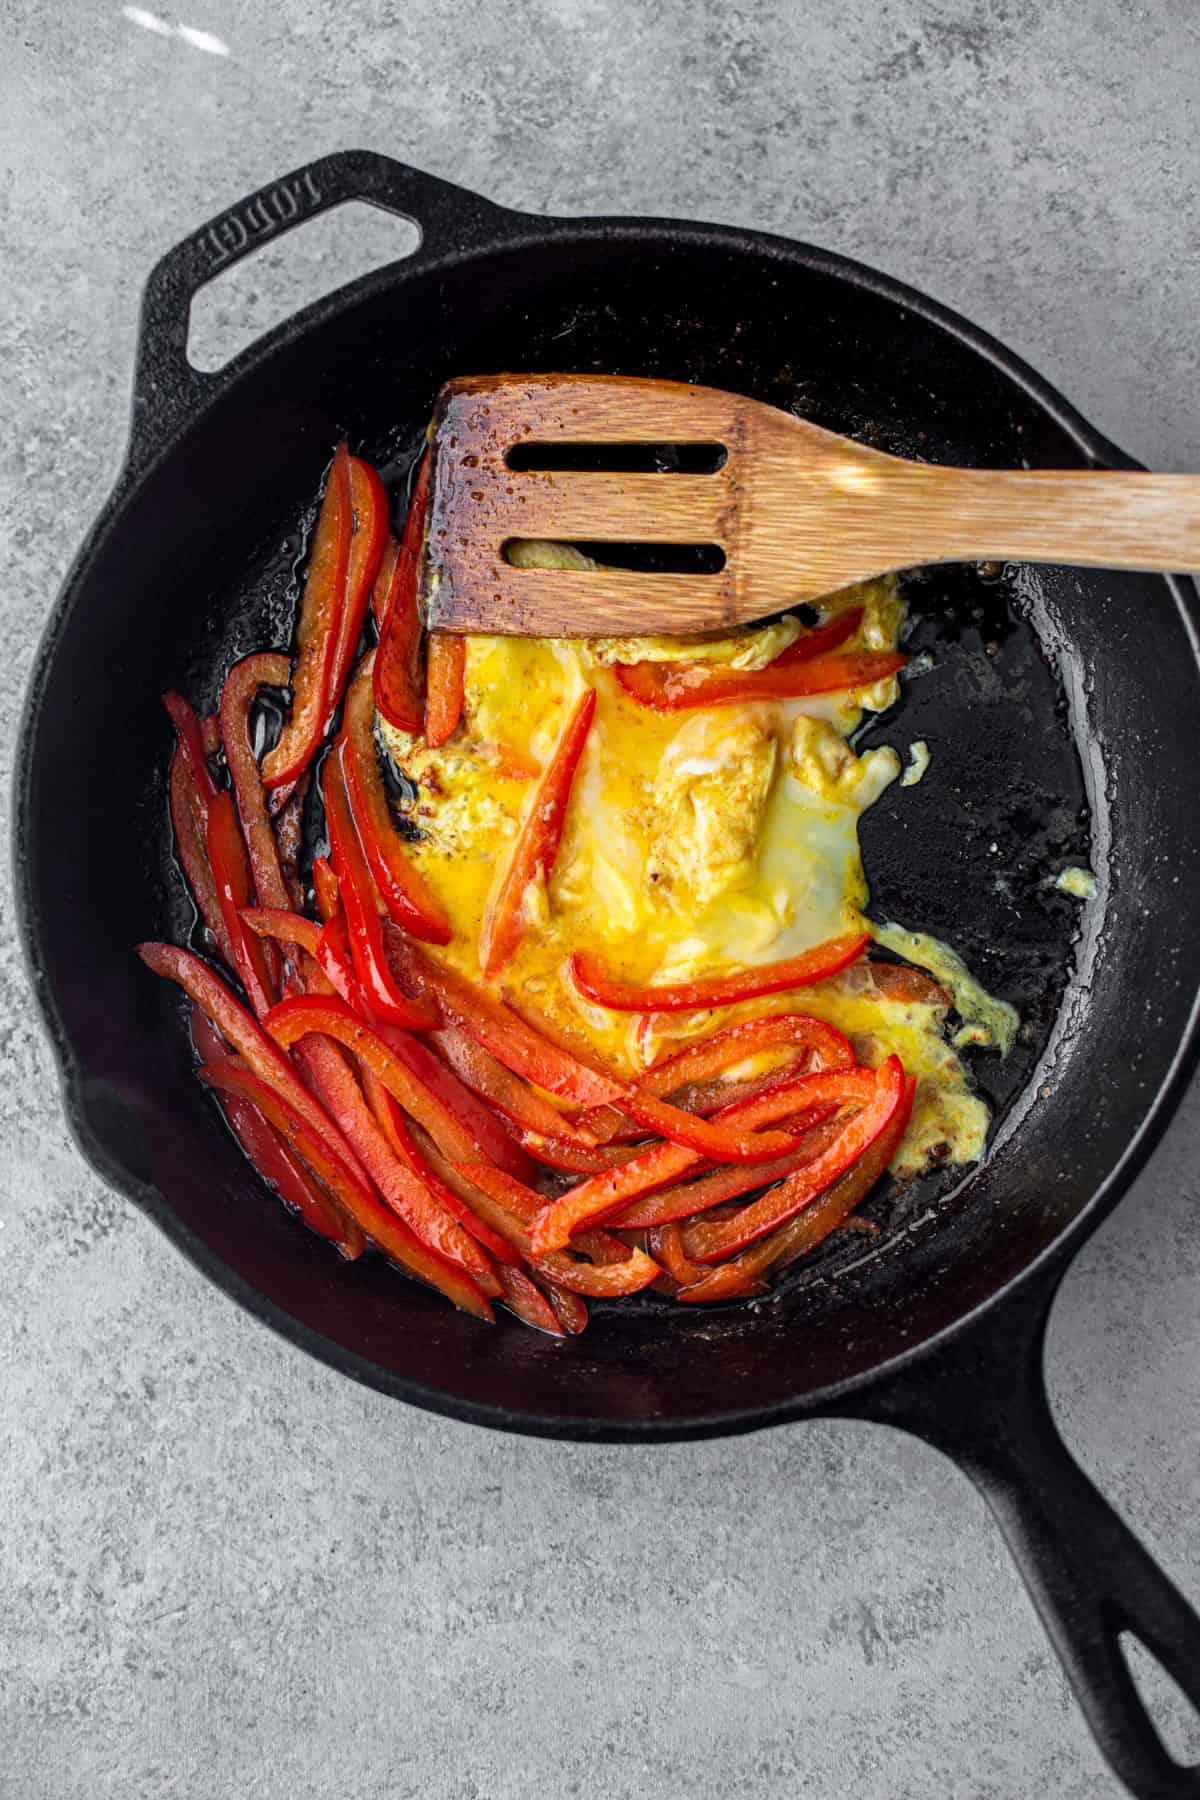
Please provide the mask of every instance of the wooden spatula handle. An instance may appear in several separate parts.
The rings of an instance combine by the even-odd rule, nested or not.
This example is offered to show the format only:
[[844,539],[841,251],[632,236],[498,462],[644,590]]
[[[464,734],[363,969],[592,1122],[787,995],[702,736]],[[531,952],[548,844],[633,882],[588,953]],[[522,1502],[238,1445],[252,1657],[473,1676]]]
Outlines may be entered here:
[[913,563],[947,560],[1004,559],[1162,571],[1200,569],[1200,476],[1114,471],[1002,471],[954,469],[902,464],[886,475],[887,534],[896,549],[911,543]]

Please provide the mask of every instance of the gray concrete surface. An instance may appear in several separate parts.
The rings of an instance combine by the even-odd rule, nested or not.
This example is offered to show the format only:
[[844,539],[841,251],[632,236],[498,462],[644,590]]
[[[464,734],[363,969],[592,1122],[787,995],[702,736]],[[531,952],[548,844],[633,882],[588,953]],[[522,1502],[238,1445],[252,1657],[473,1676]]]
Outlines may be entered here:
[[[732,1442],[642,1452],[511,1441],[395,1408],[279,1343],[198,1278],[134,1210],[105,1191],[68,1144],[14,943],[6,873],[0,968],[0,1556],[0,1794],[7,1800],[150,1800],[150,1796],[457,1800],[576,1795],[926,1800],[930,1794],[1094,1800],[1114,1793],[979,1498],[938,1455],[884,1431],[828,1423]],[[1200,18],[1190,0],[941,3],[526,0],[449,9],[429,0],[177,0],[183,19],[92,0],[0,0],[0,609],[0,717],[6,785],[13,723],[41,621],[122,455],[138,289],[153,259],[211,211],[315,153],[353,143],[380,148],[530,210],[668,212],[765,226],[861,256],[958,306],[1025,353],[1128,449],[1159,466],[1200,468],[1195,248],[1200,232],[1194,109]],[[1056,1313],[1049,1363],[1054,1405],[1078,1454],[1184,1588],[1200,1598],[1196,1494],[1200,1432],[1200,1097],[1194,1091],[1162,1151],[1070,1275]],[[348,226],[253,273],[206,317],[217,338],[285,306],[351,245]]]

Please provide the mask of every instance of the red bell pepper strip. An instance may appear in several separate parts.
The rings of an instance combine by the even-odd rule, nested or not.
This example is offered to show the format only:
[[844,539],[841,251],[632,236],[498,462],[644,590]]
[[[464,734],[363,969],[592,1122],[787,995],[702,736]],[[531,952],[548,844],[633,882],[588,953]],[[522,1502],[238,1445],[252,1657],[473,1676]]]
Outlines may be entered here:
[[154,974],[178,983],[215,1026],[233,1050],[242,1056],[250,1070],[275,1091],[351,1172],[357,1167],[355,1155],[339,1130],[299,1078],[292,1063],[211,968],[192,952],[167,944],[149,942],[137,946],[137,955]]
[[861,625],[865,608],[854,606],[823,623],[803,632],[767,665],[773,669],[788,667],[826,655],[841,647]]
[[789,1130],[742,1131],[714,1120],[706,1120],[655,1098],[632,1093],[621,1099],[621,1107],[640,1123],[674,1144],[685,1147],[714,1162],[745,1164],[758,1164],[787,1153],[795,1140]]
[[424,730],[426,709],[425,674],[422,665],[423,628],[418,603],[418,574],[428,504],[429,458],[425,455],[418,473],[400,542],[389,546],[376,586],[374,602],[381,640],[372,676],[377,707],[389,724],[417,736]]
[[235,964],[233,946],[226,929],[209,860],[205,838],[206,803],[198,793],[188,753],[180,742],[173,753],[169,779],[170,807],[176,852],[197,907],[223,960],[232,968]]
[[571,959],[572,974],[578,990],[590,1000],[615,1010],[635,1012],[704,1010],[816,983],[832,976],[857,959],[870,939],[864,932],[831,939],[796,957],[741,970],[724,977],[706,977],[662,987],[643,987],[608,976],[594,952],[578,951]]
[[578,1335],[587,1329],[588,1313],[586,1303],[582,1297],[552,1282],[546,1281],[546,1291],[551,1305],[560,1325],[567,1334]]
[[816,1068],[852,1067],[856,1060],[846,1035],[824,1021],[799,1013],[782,1013],[737,1023],[684,1048],[641,1078],[636,1085],[639,1091],[659,1097],[671,1096],[686,1083],[703,1081],[752,1056],[777,1048],[793,1048],[812,1057]]
[[226,790],[216,794],[208,806],[206,845],[222,915],[234,954],[234,965],[255,1014],[261,1017],[274,1003],[277,982],[273,954],[269,959],[266,945],[246,927],[241,914],[250,898],[250,879],[245,850],[232,797]]
[[449,1186],[435,1170],[416,1142],[394,1097],[368,1068],[364,1072],[363,1086],[367,1102],[381,1131],[394,1155],[434,1197],[487,1251],[504,1263],[515,1261],[515,1254],[508,1243],[477,1217],[454,1189]]
[[276,789],[295,781],[310,764],[322,740],[330,710],[332,681],[346,596],[353,522],[349,453],[343,441],[335,453],[318,518],[296,633],[297,663],[292,683],[293,697],[291,715],[275,748],[263,760],[262,777],[265,788]]
[[365,658],[350,687],[346,703],[341,760],[350,808],[365,858],[390,918],[411,935],[440,945],[450,942],[451,929],[440,902],[405,851],[390,812],[378,760],[374,732],[375,701],[371,680],[372,654]]
[[594,1140],[577,1131],[575,1126],[540,1093],[508,1068],[456,1025],[444,1025],[430,1034],[430,1043],[466,1085],[502,1114],[524,1130],[558,1139],[579,1140],[581,1146],[590,1145]]
[[[769,1050],[787,1048],[812,1058],[814,1068],[852,1067],[856,1060],[850,1042],[833,1026],[801,1013],[771,1015],[735,1024],[688,1046],[641,1076],[634,1084],[636,1092],[670,1099],[675,1106],[703,1116],[725,1105],[760,1092],[797,1072],[795,1061],[767,1075],[742,1084],[709,1079],[749,1057]],[[623,1131],[626,1121],[619,1110],[610,1107],[582,1117],[580,1128],[609,1143]]]
[[276,1043],[288,1048],[310,1033],[332,1037],[368,1067],[401,1105],[456,1162],[479,1160],[472,1132],[440,1097],[418,1077],[379,1035],[338,998],[297,996],[278,1003],[264,1022]]
[[[368,1106],[345,1057],[327,1044],[317,1071],[321,1092],[329,1111],[353,1149],[369,1179],[390,1210],[401,1219],[422,1244],[470,1277],[483,1293],[493,1296],[499,1292],[490,1258],[425,1185],[391,1150]],[[337,1003],[299,1000],[284,1005],[328,1005]]]
[[729,1219],[717,1222],[701,1221],[685,1230],[684,1241],[688,1254],[699,1263],[718,1262],[784,1224],[849,1169],[895,1117],[905,1098],[905,1073],[897,1057],[891,1055],[875,1074],[875,1093],[819,1157]]
[[359,842],[347,799],[340,755],[336,749],[326,760],[321,776],[333,867],[338,880],[341,903],[345,911],[354,970],[370,1009],[389,1022],[412,1029],[424,1029],[435,1022],[434,1009],[406,997],[391,974],[384,948],[377,892]]
[[458,725],[464,705],[466,646],[463,636],[439,631],[430,631],[427,642],[427,682],[424,731],[428,747],[437,747],[446,742]]
[[546,1136],[526,1129],[521,1135],[521,1142],[531,1155],[551,1169],[581,1174],[600,1173],[626,1163],[639,1153],[640,1146],[632,1144],[589,1145],[583,1141]]
[[290,679],[290,661],[282,654],[264,653],[247,656],[231,669],[223,685],[220,704],[221,735],[251,867],[256,897],[262,907],[287,908],[292,903],[284,880],[278,843],[268,812],[262,780],[250,736],[250,713],[261,686],[285,687]]
[[392,928],[385,926],[385,941],[390,962],[407,989],[436,1004],[444,1022],[454,1024],[508,1068],[544,1090],[584,1106],[606,1105],[622,1098],[624,1091],[620,1083],[590,1068],[547,1039],[486,990],[445,965],[436,964],[421,949]]
[[322,928],[316,922],[290,910],[264,906],[244,908],[241,915],[244,922],[256,935],[287,945],[299,946],[316,958]]
[[681,1183],[640,1198],[611,1222],[615,1229],[653,1227],[692,1216],[789,1175],[810,1163],[836,1137],[842,1126],[834,1117],[836,1107],[814,1108],[804,1115],[805,1127],[791,1152],[766,1164],[727,1166],[690,1182]]
[[201,1078],[220,1090],[252,1092],[258,1110],[297,1148],[343,1205],[350,1211],[367,1238],[389,1259],[408,1273],[441,1291],[457,1308],[489,1322],[493,1319],[491,1307],[478,1285],[456,1265],[430,1249],[356,1176],[347,1181],[345,1168],[334,1158],[327,1157],[319,1136],[309,1133],[305,1124],[279,1094],[244,1071],[223,1069],[201,1071]]
[[208,761],[209,751],[205,742],[207,720],[203,726],[187,700],[177,691],[171,690],[162,694],[162,702],[174,726],[180,746],[184,750],[198,797],[206,807],[218,791]]
[[693,1282],[678,1297],[685,1303],[728,1298],[745,1291],[740,1282],[752,1280],[769,1271],[774,1274],[814,1248],[847,1219],[880,1179],[898,1148],[909,1123],[916,1084],[914,1077],[906,1077],[904,1097],[894,1118],[856,1162],[820,1196],[786,1224],[728,1262],[709,1269],[695,1263]]
[[660,712],[757,700],[805,697],[827,692],[853,691],[870,686],[897,673],[909,660],[902,652],[870,651],[849,654],[827,654],[790,662],[780,660],[758,671],[740,670],[713,664],[680,664],[645,662],[629,665],[615,665],[614,672],[623,690],[640,703]]
[[[315,1180],[277,1132],[248,1100],[228,1091],[221,1095],[222,1110],[233,1134],[256,1172],[291,1210],[296,1211],[310,1229],[335,1242],[347,1260],[357,1260],[366,1242],[355,1218],[336,1209]],[[216,1077],[216,1068],[207,1065],[200,1070],[201,1079]]]
[[313,862],[312,875],[317,907],[323,921],[328,922],[340,909],[340,891],[338,882],[327,856],[319,856]]
[[[685,1289],[710,1273],[705,1266],[694,1263],[684,1253],[681,1226],[676,1222],[671,1222],[652,1229],[649,1234],[649,1251],[679,1289]],[[757,1291],[765,1290],[766,1282],[759,1284]]]
[[339,910],[322,927],[319,934],[315,960],[335,992],[361,1017],[369,1020],[371,1013],[354,969],[345,913]]
[[477,1159],[495,1163],[519,1181],[530,1181],[535,1173],[534,1163],[500,1117],[464,1083],[454,1071],[427,1047],[425,1041],[396,1028],[376,1023],[376,1032],[392,1051],[426,1087],[430,1089],[459,1120],[476,1144]]
[[[625,1211],[634,1200],[678,1180],[705,1159],[695,1151],[670,1142],[655,1144],[618,1169],[587,1179],[544,1208],[534,1224],[533,1243],[536,1255],[565,1247],[575,1232]],[[871,1070],[843,1069],[800,1076],[749,1101],[734,1104],[717,1115],[718,1120],[746,1132],[814,1106],[853,1104],[866,1106],[875,1093],[876,1077]],[[794,1148],[794,1139],[785,1148]]]
[[376,469],[358,457],[350,456],[350,475],[352,526],[345,599],[339,623],[326,716],[331,716],[341,701],[353,664],[355,651],[361,638],[372,591],[389,536],[389,501]]
[[596,708],[596,691],[590,688],[578,699],[542,778],[531,797],[508,863],[484,923],[480,959],[485,977],[494,978],[514,954],[527,928],[524,907],[528,886],[538,878],[548,882],[557,856],[575,774],[582,755]]
[[[290,906],[298,910],[305,903],[299,876],[299,863],[303,842],[304,809],[311,771],[307,771],[287,791],[287,798],[267,811],[273,819],[279,862]],[[286,790],[280,789],[273,798],[277,801]]]
[[[513,1264],[501,1265],[497,1272],[503,1290],[502,1301],[525,1324],[551,1335],[561,1337],[569,1330],[577,1331],[584,1327],[577,1324],[566,1325],[560,1312],[556,1295],[552,1290],[549,1297],[541,1291],[531,1278]],[[587,1317],[585,1309],[583,1319],[584,1326]]]
[[[299,1156],[322,1184],[326,1199],[325,1216],[332,1216],[336,1224],[335,1235],[325,1231],[318,1215],[316,1223],[306,1212],[306,1221],[325,1235],[334,1235],[350,1261],[360,1255],[363,1244],[362,1217],[369,1213],[374,1199],[359,1175],[329,1150],[323,1138],[274,1089],[243,1065],[228,1061],[218,1064],[203,1064],[197,1072],[201,1081],[220,1095],[223,1105],[232,1098],[253,1109],[267,1128],[277,1131],[284,1146]],[[272,1179],[256,1155],[246,1151],[264,1179]]]
[[[607,1260],[607,1243],[601,1239],[601,1254],[606,1260],[589,1263],[578,1262],[561,1250],[536,1259],[536,1270],[570,1291],[601,1297],[613,1297],[638,1292],[651,1285],[660,1273],[657,1265],[644,1252],[619,1245],[614,1260]],[[528,1258],[533,1252],[525,1219],[540,1205],[540,1197],[489,1165],[460,1166],[460,1173],[498,1209],[492,1220]]]

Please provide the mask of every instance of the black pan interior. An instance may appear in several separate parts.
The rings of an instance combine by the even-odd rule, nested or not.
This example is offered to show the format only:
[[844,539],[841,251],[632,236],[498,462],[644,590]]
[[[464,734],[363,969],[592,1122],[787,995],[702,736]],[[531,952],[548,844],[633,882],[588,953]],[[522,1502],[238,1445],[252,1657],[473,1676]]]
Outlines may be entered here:
[[[421,269],[401,265],[254,352],[193,426],[112,507],[75,573],[36,686],[24,747],[20,872],[34,959],[68,1072],[68,1098],[87,1151],[230,1290],[339,1366],[419,1403],[525,1429],[628,1437],[727,1429],[792,1413],[935,1335],[999,1290],[1077,1219],[1125,1158],[1170,1074],[1200,975],[1194,901],[1199,841],[1189,820],[1197,672],[1194,638],[1179,595],[1160,579],[1087,571],[947,568],[908,578],[919,663],[900,710],[870,727],[869,742],[928,740],[934,761],[922,785],[891,790],[867,818],[863,841],[875,912],[949,939],[989,987],[1017,1004],[1026,1023],[1010,1062],[977,1056],[977,1078],[999,1112],[990,1159],[966,1179],[945,1175],[875,1202],[879,1239],[848,1238],[765,1303],[691,1312],[650,1303],[598,1311],[584,1339],[555,1344],[506,1323],[488,1332],[377,1264],[346,1268],[264,1196],[193,1077],[176,994],[140,971],[131,948],[142,937],[186,936],[191,915],[170,857],[164,786],[169,731],[156,696],[172,684],[211,708],[226,664],[251,647],[289,643],[296,562],[320,473],[339,434],[401,479],[443,378],[508,368],[619,371],[728,386],[905,454],[976,465],[1078,466],[1089,459],[1087,430],[997,352],[900,301],[886,285],[810,252],[733,233],[640,224],[567,226]],[[1084,913],[1051,885],[1067,862],[1092,863],[1103,891]]]

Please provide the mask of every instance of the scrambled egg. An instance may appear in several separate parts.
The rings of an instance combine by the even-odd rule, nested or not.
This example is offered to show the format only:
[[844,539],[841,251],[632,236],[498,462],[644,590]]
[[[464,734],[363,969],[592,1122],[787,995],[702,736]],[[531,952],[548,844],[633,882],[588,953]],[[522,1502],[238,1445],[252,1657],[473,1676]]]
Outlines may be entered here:
[[[597,707],[549,887],[528,896],[529,928],[499,985],[511,1002],[537,1013],[565,1043],[628,1076],[652,1058],[736,1019],[800,1009],[836,1023],[871,1065],[895,1051],[918,1083],[912,1122],[892,1168],[910,1175],[934,1162],[969,1162],[982,1154],[988,1115],[946,1030],[944,1002],[901,1002],[878,988],[864,963],[818,986],[701,1014],[628,1015],[592,1005],[576,991],[565,966],[573,950],[593,949],[619,977],[648,985],[788,958],[834,936],[866,928],[867,893],[858,845],[858,819],[900,773],[900,757],[888,747],[857,755],[847,742],[865,711],[884,711],[898,696],[894,678],[852,698],[840,694],[659,713],[634,702],[621,688],[612,665],[624,661],[701,659],[743,669],[763,668],[801,632],[802,621],[789,616],[757,628],[700,639],[535,640],[481,636],[467,638],[464,721],[449,742],[437,750],[379,720],[383,742],[415,793],[407,814],[420,833],[410,852],[446,909],[455,937],[439,954],[479,980],[478,948],[487,908],[536,784],[521,768],[550,758],[569,710],[586,686],[596,689]],[[830,596],[821,610],[826,617],[859,605],[865,616],[846,649],[894,649],[905,615],[896,583],[889,577]],[[954,994],[965,1032],[987,1017],[986,997],[966,970],[897,944],[913,960],[934,968]],[[557,546],[526,544],[513,559],[546,564],[584,557]]]

